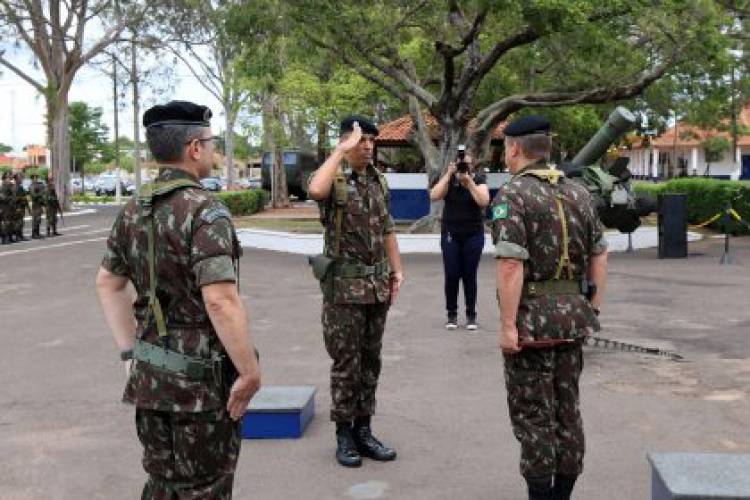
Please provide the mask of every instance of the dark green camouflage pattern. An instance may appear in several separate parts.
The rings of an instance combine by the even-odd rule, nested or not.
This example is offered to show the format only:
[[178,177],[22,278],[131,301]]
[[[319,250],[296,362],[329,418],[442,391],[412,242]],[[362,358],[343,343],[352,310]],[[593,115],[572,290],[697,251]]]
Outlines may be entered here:
[[[384,243],[385,236],[394,230],[394,223],[389,213],[387,187],[384,193],[385,179],[373,166],[368,166],[364,175],[360,175],[353,171],[346,176],[348,196],[342,224],[340,251],[342,258],[371,265],[386,259]],[[378,276],[366,277],[340,277],[332,275],[332,280],[321,284],[335,303],[348,304],[369,304],[389,301],[390,295],[388,272]],[[325,254],[333,257],[334,241],[334,206],[332,189],[331,195],[326,199],[319,202],[321,221],[325,229]]]
[[356,417],[373,415],[376,407],[375,395],[381,368],[381,350],[389,303],[379,303],[366,305],[354,304],[334,304],[324,300],[322,311],[322,319],[325,347],[332,360],[331,373],[331,390],[332,402],[330,414],[331,420],[336,422],[351,421]]
[[20,236],[23,234],[24,222],[25,213],[30,210],[26,191],[23,187],[20,180],[18,180],[15,189],[15,209],[13,217],[13,230],[16,235]]
[[31,206],[32,226],[34,234],[39,234],[39,230],[42,220],[46,195],[45,192],[45,187],[43,183],[39,181],[33,181],[29,190],[29,196],[31,199]]
[[[564,267],[560,279],[579,281],[586,275],[592,256],[606,251],[606,242],[589,193],[580,185],[562,178],[556,185],[526,172],[532,169],[547,169],[546,163],[538,162],[526,167],[499,190],[493,202],[492,234],[497,258],[511,258],[524,261],[524,282],[541,282],[555,279],[563,249],[563,226],[555,197],[561,201],[566,220],[572,277]],[[504,368],[509,412],[515,436],[521,444],[520,471],[526,478],[545,478],[557,474],[578,475],[583,471],[584,433],[579,407],[579,379],[583,364],[581,340],[571,344],[542,348],[525,348],[515,354],[504,354]],[[516,324],[520,341],[584,337],[599,329],[599,323],[591,305],[583,295],[549,295],[536,298],[523,297],[519,305]]]
[[56,228],[57,222],[57,215],[61,208],[59,202],[54,185],[54,183],[49,183],[47,187],[45,202],[45,210],[47,227]]
[[[356,277],[338,277],[335,264],[333,270],[321,284],[323,290],[322,321],[325,346],[332,359],[331,374],[331,420],[338,422],[349,421],[358,416],[368,416],[375,413],[375,395],[381,367],[380,353],[390,299],[388,270],[378,274]],[[344,212],[340,243],[341,261],[371,266],[387,259],[384,242],[386,235],[394,231],[394,224],[389,212],[389,201],[384,177],[370,164],[362,175],[353,171],[346,175],[347,203]],[[321,221],[325,229],[325,255],[334,256],[334,196],[333,189],[328,199],[319,202]]]
[[[492,235],[496,250],[496,257],[514,258],[524,261],[524,282],[536,282],[554,279],[562,251],[562,225],[555,200],[556,195],[560,196],[567,219],[569,253],[574,280],[579,280],[586,274],[592,255],[606,251],[606,242],[589,193],[580,184],[563,179],[555,186],[532,175],[523,175],[524,170],[546,168],[545,163],[535,163],[518,173],[506,184],[500,188],[493,201],[492,206],[507,209],[507,217],[495,218],[492,223]],[[520,341],[566,338],[573,338],[590,335],[599,330],[598,320],[589,303],[583,295],[559,295],[534,298],[523,298],[518,310],[517,325]],[[568,279],[567,272],[563,269],[562,279]]]
[[[200,186],[199,182],[183,171],[173,168],[161,168],[155,183],[177,179],[191,179],[197,186],[179,189],[154,199],[153,214],[155,225],[155,254],[158,297],[165,315],[168,335],[165,347],[189,356],[210,359],[225,352],[210,322],[200,291],[201,286],[214,283],[236,281],[233,259],[239,256],[239,247],[228,210]],[[220,376],[210,376],[204,381],[189,380],[183,375],[165,372],[147,363],[135,361],[122,399],[141,408],[178,412],[201,412],[220,409],[226,404],[225,389]],[[146,219],[139,212],[136,198],[132,198],[119,213],[111,231],[102,265],[112,273],[128,277],[133,283],[138,295],[134,304],[138,338],[151,343],[158,343],[156,326],[148,310],[149,275],[147,254],[148,244]]]
[[15,190],[11,181],[12,180],[6,178],[2,181],[2,185],[0,185],[0,237],[7,238],[13,233],[14,223],[13,225],[15,210]]
[[240,450],[240,423],[231,420],[225,410],[197,413],[176,413],[139,409],[136,412],[136,427],[139,438],[144,447],[143,467],[150,476],[141,495],[143,500],[180,500],[197,499],[226,500],[231,499],[234,474]]
[[579,406],[579,379],[583,366],[582,344],[578,341],[573,344],[543,349],[524,349],[518,354],[504,354],[504,372],[510,417],[515,437],[521,444],[520,473],[526,477],[545,477],[555,474],[578,475],[582,472],[585,446],[583,427]]

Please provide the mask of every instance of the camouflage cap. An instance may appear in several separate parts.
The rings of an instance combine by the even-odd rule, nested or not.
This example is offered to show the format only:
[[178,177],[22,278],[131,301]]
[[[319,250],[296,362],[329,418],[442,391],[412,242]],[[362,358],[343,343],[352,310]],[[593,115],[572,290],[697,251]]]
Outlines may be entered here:
[[209,127],[212,113],[209,107],[186,101],[173,100],[166,104],[162,105],[156,105],[148,109],[143,116],[143,124],[146,128],[163,125],[192,125]]

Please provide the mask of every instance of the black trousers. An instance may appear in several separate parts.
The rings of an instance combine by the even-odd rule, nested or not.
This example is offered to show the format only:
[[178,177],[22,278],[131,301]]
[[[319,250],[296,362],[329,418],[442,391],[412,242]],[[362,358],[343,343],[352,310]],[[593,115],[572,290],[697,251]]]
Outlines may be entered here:
[[449,315],[456,315],[458,311],[458,296],[459,282],[463,283],[464,296],[467,316],[476,316],[477,288],[477,271],[485,240],[483,229],[472,233],[465,234],[443,231],[441,237],[441,246],[444,268],[445,281],[444,286],[447,311]]

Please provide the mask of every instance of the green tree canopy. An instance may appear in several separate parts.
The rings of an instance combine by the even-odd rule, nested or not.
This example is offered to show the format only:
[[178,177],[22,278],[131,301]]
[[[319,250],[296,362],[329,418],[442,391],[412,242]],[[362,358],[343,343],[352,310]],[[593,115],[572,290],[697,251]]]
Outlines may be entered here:
[[112,160],[113,148],[109,147],[107,140],[108,128],[102,122],[102,108],[90,108],[85,102],[78,101],[70,103],[69,109],[70,113],[69,120],[71,147],[71,157],[77,169],[95,159],[105,162]]

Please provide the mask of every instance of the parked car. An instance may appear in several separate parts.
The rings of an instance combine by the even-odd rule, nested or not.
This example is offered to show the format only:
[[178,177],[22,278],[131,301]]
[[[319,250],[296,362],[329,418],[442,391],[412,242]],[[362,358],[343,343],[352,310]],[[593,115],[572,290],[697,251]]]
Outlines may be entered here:
[[221,182],[219,178],[215,177],[207,177],[200,180],[201,183],[205,189],[211,191],[216,192],[220,192],[222,188]]
[[[287,186],[288,192],[301,200],[307,200],[307,185],[309,178],[318,166],[317,159],[315,155],[297,150],[288,150],[283,152],[283,162],[285,170]],[[267,152],[263,154],[261,164],[261,169],[262,189],[271,190],[271,164],[272,154]]]
[[[102,174],[97,179],[94,185],[94,191],[97,196],[107,195],[112,196],[116,195],[117,185],[117,176],[113,175]],[[120,185],[121,193],[125,193],[125,183],[120,179]]]

